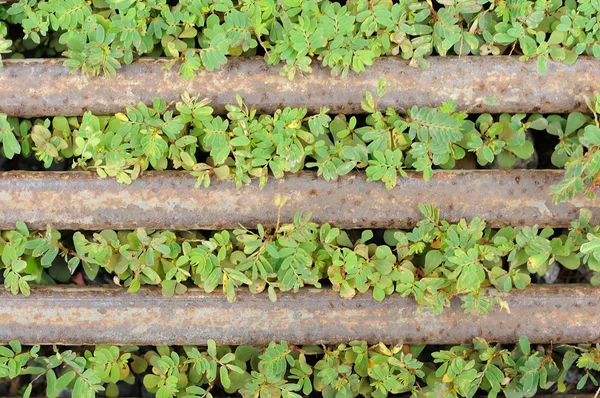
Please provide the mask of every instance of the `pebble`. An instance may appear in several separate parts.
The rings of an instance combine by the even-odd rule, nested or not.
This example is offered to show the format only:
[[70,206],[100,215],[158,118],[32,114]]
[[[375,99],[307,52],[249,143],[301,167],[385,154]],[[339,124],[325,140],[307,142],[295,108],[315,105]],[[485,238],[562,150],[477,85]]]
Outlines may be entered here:
[[539,283],[551,284],[555,283],[559,275],[561,270],[561,266],[555,260],[548,268],[545,274],[544,275],[539,277]]

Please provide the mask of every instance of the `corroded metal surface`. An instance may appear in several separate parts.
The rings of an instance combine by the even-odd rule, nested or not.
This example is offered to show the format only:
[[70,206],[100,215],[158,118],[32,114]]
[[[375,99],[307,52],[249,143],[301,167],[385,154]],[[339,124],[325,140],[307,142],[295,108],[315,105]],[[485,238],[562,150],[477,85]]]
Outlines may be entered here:
[[577,217],[580,208],[585,207],[592,211],[596,223],[600,221],[600,201],[582,197],[571,202],[554,205],[547,189],[561,179],[562,171],[517,170],[507,171],[498,170],[460,171],[436,171],[433,178],[425,182],[418,172],[410,172],[408,177],[400,178],[396,188],[389,190],[380,182],[366,182],[364,174],[355,173],[334,181],[326,181],[309,172],[289,175],[281,179],[272,179],[261,190],[256,182],[238,189],[230,182],[214,181],[209,188],[194,188],[195,179],[186,172],[149,172],[128,186],[111,179],[102,179],[90,172],[0,172],[0,229],[12,229],[17,221],[24,221],[32,228],[42,228],[49,224],[59,229],[129,229],[139,227],[158,229],[231,229],[240,226],[254,227],[259,223],[270,227],[277,221],[276,194],[287,196],[288,201],[281,214],[281,222],[290,222],[296,212],[312,212],[314,222],[329,223],[341,228],[404,228],[414,226],[422,217],[417,203],[429,203],[440,207],[443,218],[452,221],[479,216],[495,227],[524,224],[559,227],[566,226]]
[[30,297],[16,296],[3,290],[0,294],[0,344],[16,338],[25,344],[95,344],[178,345],[182,344],[203,345],[211,338],[220,344],[262,344],[283,340],[297,344],[337,344],[357,339],[371,342],[399,343],[456,344],[471,341],[475,336],[503,343],[515,342],[524,334],[534,343],[578,343],[597,342],[600,338],[600,289],[586,285],[533,286],[524,290],[501,295],[508,303],[511,313],[498,309],[484,315],[464,314],[458,299],[440,315],[434,315],[416,305],[414,301],[394,295],[379,303],[366,293],[349,300],[339,298],[336,292],[329,290],[303,289],[297,293],[281,294],[275,303],[270,302],[265,294],[254,296],[243,292],[234,303],[228,303],[222,293],[209,294],[193,291],[170,298],[162,297],[159,289],[144,289],[133,295],[122,288],[35,287]]
[[408,67],[405,61],[397,57],[385,57],[375,60],[374,65],[362,74],[351,74],[346,78],[332,78],[329,69],[313,65],[313,73],[297,77],[293,82],[279,74],[280,65],[268,66],[262,58],[229,58],[227,64],[217,71],[198,73],[194,79],[186,80],[179,76],[177,66],[167,70],[161,70],[167,61],[163,59],[142,59],[120,69],[116,77],[86,77],[79,72],[71,73],[61,59],[48,59],[6,60],[0,71],[0,113],[23,117],[62,115],[79,115],[88,110],[98,114],[110,114],[122,111],[126,104],[141,102],[150,103],[156,96],[172,102],[185,92],[210,99],[217,112],[224,112],[224,104],[235,103],[235,94],[240,94],[249,106],[263,112],[271,112],[284,106],[307,107],[312,113],[324,106],[329,107],[332,113],[362,113],[360,103],[367,89],[375,93],[379,78],[386,77],[392,90],[379,102],[382,107],[391,106],[402,111],[413,106],[439,106],[443,101],[454,100],[460,109],[474,113],[483,112],[552,112],[587,111],[584,96],[600,90],[600,60],[581,56],[573,66],[549,61],[547,74],[539,74],[536,61],[522,62],[516,57],[433,57],[429,58],[430,67],[426,69]]

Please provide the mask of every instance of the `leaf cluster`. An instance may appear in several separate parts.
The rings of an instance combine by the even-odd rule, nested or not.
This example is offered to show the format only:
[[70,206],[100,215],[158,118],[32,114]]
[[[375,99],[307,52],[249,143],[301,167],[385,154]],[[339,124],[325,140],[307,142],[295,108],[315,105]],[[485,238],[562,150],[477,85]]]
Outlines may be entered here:
[[[263,54],[267,64],[284,64],[280,72],[292,79],[298,73],[310,73],[313,61],[330,68],[335,75],[364,71],[377,57],[398,55],[413,65],[426,66],[425,55],[484,55],[519,54],[522,59],[537,59],[539,68],[543,73],[548,59],[572,64],[581,53],[600,57],[600,34],[597,22],[599,7],[593,0],[568,1],[548,0],[541,1],[407,0],[396,2],[388,0],[351,0],[341,3],[328,0],[260,0],[182,0],[172,4],[164,0],[21,0],[0,14],[8,23],[19,25],[25,34],[24,48],[28,49],[42,43],[67,57],[66,65],[89,74],[115,74],[117,69],[141,56],[164,56],[173,58],[172,66],[179,60],[179,71],[185,77],[192,77],[198,70],[214,70],[225,64],[228,56]],[[10,42],[0,43],[0,49],[8,50]]]
[[558,167],[565,167],[565,175],[562,181],[551,188],[550,192],[553,196],[555,202],[573,199],[577,193],[584,193],[591,197],[594,197],[593,189],[598,186],[600,179],[600,124],[597,117],[600,112],[600,93],[594,93],[594,99],[588,99],[588,106],[592,111],[592,116],[582,114],[577,112],[569,114],[567,117],[551,116],[547,118],[548,123],[547,132],[559,137],[559,141],[552,155],[552,163]]
[[72,397],[92,398],[100,394],[110,397],[118,397],[118,389],[115,383],[123,381],[132,384],[135,380],[135,374],[143,373],[148,367],[148,363],[141,357],[132,352],[139,350],[137,346],[97,346],[92,350],[76,351],[64,349],[59,350],[54,346],[54,354],[44,355],[40,346],[36,346],[26,349],[17,341],[11,341],[8,346],[0,346],[0,377],[12,379],[28,375],[32,380],[21,391],[22,396],[26,398],[31,396],[34,386],[39,381],[45,381],[45,396],[51,398],[59,397],[63,389],[68,388],[72,390]]
[[565,379],[569,368],[581,369],[583,374],[576,387],[581,390],[588,382],[598,385],[593,375],[600,367],[600,346],[584,346],[532,347],[527,338],[523,336],[515,346],[493,345],[479,338],[468,344],[435,350],[429,355],[423,353],[424,345],[371,345],[358,341],[332,346],[296,346],[283,342],[270,344],[264,348],[248,346],[219,346],[209,339],[207,347],[154,347],[141,356],[136,346],[97,346],[87,350],[54,349],[53,353],[46,354],[38,345],[25,350],[17,340],[0,347],[0,376],[12,379],[29,375],[33,379],[22,391],[24,398],[30,397],[35,381],[45,380],[46,397],[57,397],[63,388],[72,388],[74,397],[91,398],[101,392],[108,397],[118,397],[118,382],[134,383],[135,375],[142,375],[144,387],[159,398],[213,398],[212,391],[222,389],[228,394],[239,393],[242,397],[297,398],[316,392],[327,398],[350,398],[358,396],[380,398],[405,392],[414,397],[472,397],[479,392],[485,392],[488,396],[525,397],[557,385],[560,392],[566,389]]

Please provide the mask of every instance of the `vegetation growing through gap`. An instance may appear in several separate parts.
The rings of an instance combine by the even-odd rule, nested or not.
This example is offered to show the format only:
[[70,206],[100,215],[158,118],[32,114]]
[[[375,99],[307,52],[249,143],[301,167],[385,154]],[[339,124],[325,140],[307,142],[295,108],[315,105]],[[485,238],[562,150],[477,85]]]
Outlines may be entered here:
[[158,231],[139,229],[132,231],[105,230],[97,233],[76,232],[70,241],[63,241],[59,232],[49,227],[46,231],[30,231],[24,223],[17,223],[17,229],[0,233],[0,265],[4,270],[4,285],[14,293],[30,294],[30,283],[54,283],[50,275],[73,274],[80,266],[91,280],[102,269],[116,276],[116,281],[134,292],[144,285],[158,285],[166,296],[184,293],[191,284],[209,293],[220,288],[231,302],[240,288],[246,288],[252,293],[267,291],[270,299],[276,301],[278,291],[297,291],[306,286],[322,287],[324,282],[346,299],[371,290],[374,299],[380,301],[392,294],[411,297],[434,313],[439,313],[449,306],[451,297],[460,296],[466,312],[486,313],[496,305],[507,307],[499,298],[484,291],[487,286],[500,290],[523,289],[530,284],[532,274],[544,275],[548,267],[556,261],[570,270],[585,266],[593,273],[591,284],[600,285],[600,227],[589,225],[591,214],[584,210],[567,231],[536,227],[507,227],[497,230],[486,228],[485,222],[478,218],[453,224],[440,220],[439,210],[431,206],[419,206],[424,217],[412,231],[388,230],[383,234],[384,244],[371,243],[374,233],[366,229],[360,234],[342,231],[327,224],[319,225],[310,221],[310,215],[297,214],[292,223],[265,230],[260,224],[255,231],[241,227],[236,230],[210,233]]
[[[581,53],[600,57],[598,6],[594,1],[399,1],[280,1],[182,0],[171,6],[166,1],[22,0],[11,6],[0,6],[0,53],[19,58],[26,53],[67,56],[66,65],[90,75],[114,75],[117,69],[141,56],[169,56],[185,78],[224,66],[228,56],[263,54],[268,64],[282,64],[281,73],[291,79],[320,63],[336,74],[364,71],[379,56],[399,55],[413,65],[426,66],[425,55],[519,54],[523,60],[535,58],[542,73],[548,59],[572,64]],[[118,281],[134,292],[144,285],[160,285],[166,296],[184,292],[191,284],[210,292],[220,287],[231,301],[242,285],[254,293],[266,290],[273,301],[279,291],[294,291],[326,281],[346,299],[370,289],[376,301],[392,294],[410,296],[437,314],[457,295],[461,297],[466,311],[488,312],[500,300],[482,293],[488,285],[504,291],[529,285],[532,273],[542,275],[555,260],[570,270],[584,265],[594,272],[591,283],[600,284],[600,228],[589,225],[590,214],[584,210],[567,231],[526,227],[489,229],[481,219],[450,224],[439,220],[439,210],[421,205],[424,218],[412,231],[385,231],[383,244],[375,244],[370,230],[358,236],[310,221],[310,215],[297,215],[292,224],[210,233],[139,230],[77,233],[65,241],[57,230],[30,231],[24,223],[0,234],[0,260],[6,288],[29,295],[30,283],[51,283],[54,270],[65,266],[70,274],[81,268],[91,279],[102,269],[114,274]],[[402,114],[392,109],[382,112],[369,92],[362,106],[369,114],[364,122],[350,115],[307,114],[306,110],[286,108],[271,115],[257,115],[241,102],[229,106],[227,118],[214,116],[207,102],[185,96],[175,107],[182,114],[175,116],[164,101],[132,107],[124,114],[29,121],[0,116],[0,138],[4,157],[33,154],[47,166],[65,158],[75,158],[75,165],[127,184],[147,169],[184,168],[198,177],[198,184],[209,185],[211,178],[228,179],[241,186],[256,176],[263,185],[267,179],[313,167],[324,179],[334,179],[355,169],[365,169],[368,178],[393,188],[406,169],[416,169],[429,179],[435,167],[450,168],[468,152],[474,152],[481,166],[496,160],[505,168],[533,153],[532,144],[524,138],[526,129],[541,130],[560,137],[551,162],[566,169],[565,179],[551,190],[556,202],[573,198],[576,193],[590,192],[600,173],[600,95],[590,103],[593,117],[574,112],[568,116],[482,115],[472,122],[451,103],[435,109],[414,107]],[[554,386],[564,392],[568,368],[576,367],[583,372],[576,388],[598,383],[593,375],[600,369],[599,346],[532,347],[525,337],[514,347],[495,346],[477,338],[472,344],[423,353],[423,346],[352,343],[331,347],[299,347],[281,341],[265,348],[217,346],[213,340],[205,347],[157,347],[143,355],[134,346],[43,350],[40,346],[25,348],[15,341],[0,348],[0,377],[30,377],[32,381],[21,393],[29,397],[36,381],[45,380],[45,395],[55,398],[62,388],[73,388],[73,396],[118,395],[118,381],[132,382],[135,374],[143,374],[145,387],[159,397],[212,397],[211,391],[239,392],[243,397],[299,397],[315,391],[326,397],[385,396],[404,392],[416,397],[471,397],[482,390],[490,396],[524,397]],[[13,33],[21,27],[25,38]]]
[[[599,385],[594,375],[600,368],[600,346],[532,346],[525,336],[514,346],[503,346],[476,339],[471,343],[443,349],[413,345],[370,345],[357,341],[335,346],[296,346],[283,342],[269,344],[267,348],[246,346],[218,346],[211,339],[206,347],[156,347],[143,354],[134,346],[104,346],[70,349],[54,347],[54,353],[48,353],[39,346],[24,349],[18,341],[0,347],[0,376],[12,379],[29,375],[35,381],[46,380],[45,396],[55,398],[63,388],[72,388],[73,397],[87,398],[103,392],[110,397],[118,396],[118,382],[133,383],[136,374],[142,374],[144,387],[158,398],[213,397],[212,392],[239,393],[245,398],[299,398],[315,392],[326,398],[386,397],[390,394],[406,393],[413,397],[470,397],[483,392],[489,397],[531,397],[538,391],[556,387],[561,391],[575,386],[566,384],[567,372],[572,368],[582,372],[575,387],[580,390],[588,384]],[[22,393],[28,398],[33,389],[33,383],[24,384]]]
[[[143,56],[166,56],[173,60],[172,65],[179,61],[179,72],[188,79],[200,70],[213,70],[222,67],[230,56],[263,54],[267,64],[282,64],[281,73],[291,79],[298,73],[310,73],[313,65],[320,64],[331,69],[332,73],[346,75],[349,71],[362,72],[378,57],[398,55],[413,65],[426,66],[425,55],[520,55],[521,59],[537,59],[539,70],[545,72],[547,59],[572,64],[582,53],[600,58],[600,31],[597,21],[600,8],[593,0],[568,1],[550,0],[537,1],[411,0],[350,0],[343,2],[324,0],[260,0],[185,0],[169,3],[165,0],[51,0],[47,1],[21,0],[13,5],[0,7],[0,53],[32,53],[36,56],[63,54],[67,58],[66,65],[92,75],[101,74],[113,75],[123,65]],[[23,31],[21,35],[9,34],[9,31]]]
[[257,115],[255,111],[247,108],[239,96],[237,105],[227,105],[227,117],[215,116],[207,100],[199,100],[185,95],[174,106],[181,113],[176,116],[164,101],[156,99],[151,107],[139,104],[113,116],[96,116],[87,111],[82,118],[60,116],[42,120],[20,120],[0,115],[0,139],[4,156],[10,159],[18,154],[33,155],[48,167],[54,162],[67,158],[74,158],[73,166],[95,171],[101,177],[111,177],[128,184],[149,168],[163,170],[169,167],[187,170],[198,177],[198,185],[208,186],[213,178],[231,180],[240,186],[258,178],[262,187],[270,176],[277,178],[309,168],[328,181],[358,169],[365,170],[369,181],[382,181],[388,189],[393,188],[406,169],[421,171],[425,179],[431,178],[434,168],[450,169],[468,153],[474,153],[482,167],[496,160],[503,167],[511,167],[517,158],[528,159],[534,152],[533,144],[525,138],[528,128],[558,136],[559,141],[552,155],[552,164],[567,169],[564,179],[550,190],[556,203],[571,198],[582,192],[592,195],[600,173],[600,126],[597,115],[600,111],[600,93],[589,104],[593,116],[575,112],[565,117],[557,115],[481,115],[474,121],[468,120],[465,113],[456,112],[454,103],[449,102],[438,108],[411,108],[403,115],[391,108],[379,112],[378,100],[386,93],[386,82],[381,79],[376,97],[368,92],[362,104],[368,115],[364,120],[352,116],[338,115],[332,118],[325,107],[317,115],[307,115],[306,109],[288,107],[271,115]]

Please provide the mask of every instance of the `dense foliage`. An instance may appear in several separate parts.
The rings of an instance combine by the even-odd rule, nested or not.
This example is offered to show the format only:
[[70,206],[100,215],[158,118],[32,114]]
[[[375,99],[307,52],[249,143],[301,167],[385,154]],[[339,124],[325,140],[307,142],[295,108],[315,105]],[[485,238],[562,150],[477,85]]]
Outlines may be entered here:
[[[118,382],[134,383],[136,373],[143,375],[143,384],[148,391],[155,392],[157,398],[212,397],[212,392],[240,393],[244,398],[300,398],[314,391],[326,398],[385,397],[389,394],[407,393],[413,397],[473,397],[476,392],[486,392],[488,397],[505,396],[510,398],[531,397],[538,391],[556,387],[563,392],[567,387],[565,380],[570,368],[580,369],[581,374],[576,387],[581,390],[589,381],[598,386],[593,374],[600,369],[600,346],[531,346],[527,338],[523,336],[514,347],[491,344],[476,338],[472,343],[434,351],[421,345],[370,345],[358,341],[331,347],[295,346],[284,342],[271,344],[265,348],[246,346],[218,346],[211,340],[206,347],[156,347],[143,354],[134,346],[97,346],[87,350],[55,349],[54,353],[45,355],[38,345],[25,350],[17,340],[0,347],[0,376],[12,378],[28,375],[35,381],[46,379],[46,397],[55,398],[63,388],[72,388],[72,396],[80,398],[95,397],[97,392],[104,392],[109,398],[118,396]],[[24,396],[29,397],[33,388],[34,382],[24,386]]]
[[467,114],[457,112],[451,101],[438,108],[411,108],[403,115],[390,108],[383,112],[378,110],[378,101],[386,91],[385,81],[381,80],[376,97],[368,92],[362,106],[368,114],[365,118],[345,115],[329,116],[325,107],[317,115],[307,115],[306,109],[288,107],[271,115],[257,115],[255,111],[247,108],[238,96],[238,105],[227,105],[227,117],[216,116],[206,100],[198,100],[185,95],[175,105],[178,115],[161,100],[155,100],[152,107],[139,104],[113,116],[96,116],[87,111],[82,118],[60,116],[43,120],[20,120],[0,115],[0,139],[4,156],[10,159],[17,154],[34,155],[48,167],[54,162],[66,158],[74,158],[74,167],[96,171],[100,177],[113,177],[123,183],[129,183],[150,167],[156,170],[171,168],[188,170],[198,178],[198,185],[209,185],[211,178],[232,180],[239,186],[258,178],[262,187],[270,176],[277,178],[306,168],[313,169],[326,180],[333,180],[355,169],[364,169],[369,181],[381,181],[391,190],[407,168],[422,171],[425,179],[431,178],[433,168],[451,168],[468,153],[474,153],[481,167],[497,161],[501,167],[511,167],[517,158],[528,159],[534,152],[533,143],[526,138],[526,131],[533,128],[559,137],[552,157],[553,165],[567,169],[564,181],[551,189],[556,202],[572,198],[579,192],[591,193],[600,173],[600,125],[596,116],[600,111],[600,94],[589,102],[594,117],[576,112],[565,117],[557,115],[480,115],[474,121],[467,119]]
[[[64,282],[80,271],[92,280],[102,271],[133,293],[145,285],[159,286],[165,296],[183,293],[193,285],[209,293],[220,288],[231,302],[242,287],[276,300],[279,292],[296,291],[305,286],[332,288],[346,299],[365,292],[380,301],[393,294],[410,297],[437,315],[450,305],[450,298],[460,297],[466,312],[486,313],[495,306],[507,307],[488,287],[501,291],[524,288],[556,262],[571,270],[584,268],[594,285],[600,285],[600,227],[590,225],[591,214],[584,210],[568,229],[558,230],[533,226],[490,229],[481,218],[452,224],[440,220],[439,209],[421,204],[422,219],[412,231],[345,231],[310,221],[310,214],[297,214],[291,224],[216,232],[135,230],[62,233],[52,228],[33,232],[21,221],[14,230],[0,232],[0,265],[4,286],[14,294],[30,295],[31,284]],[[11,5],[0,5],[0,53],[15,58],[65,55],[65,65],[89,75],[114,75],[121,66],[143,56],[168,56],[184,78],[223,67],[229,56],[264,55],[266,64],[281,64],[281,74],[291,79],[319,63],[338,75],[364,71],[379,56],[400,56],[412,65],[426,67],[428,55],[520,55],[522,60],[536,59],[542,73],[549,59],[571,64],[582,53],[600,58],[599,2],[590,0],[399,0],[347,0],[179,0],[21,0]],[[214,177],[245,185],[256,177],[263,186],[269,177],[277,178],[308,168],[329,181],[361,168],[370,181],[381,181],[391,190],[409,168],[430,179],[435,168],[449,169],[471,152],[482,167],[495,162],[507,168],[535,152],[525,133],[532,129],[559,137],[551,159],[553,166],[566,169],[564,180],[550,190],[556,202],[589,193],[600,177],[600,94],[589,101],[592,115],[481,115],[472,120],[449,102],[438,108],[379,109],[378,100],[387,91],[383,80],[376,95],[368,92],[362,106],[369,116],[329,115],[326,108],[311,116],[306,109],[285,108],[270,115],[258,115],[239,99],[227,108],[227,116],[215,116],[207,101],[185,95],[173,106],[157,98],[150,107],[140,104],[116,115],[23,120],[0,115],[1,154],[6,158],[33,155],[46,166],[70,158],[74,166],[129,184],[146,170],[185,169],[198,178],[198,185],[208,186]],[[146,351],[134,346],[106,346],[67,348],[22,347],[16,340],[0,348],[0,378],[26,380],[20,393],[27,397],[42,385],[45,396],[54,397],[68,387],[74,397],[118,396],[119,384],[142,378],[145,388],[159,398],[212,397],[212,393],[240,393],[242,397],[299,398],[315,392],[327,398],[380,397],[404,393],[416,397],[473,397],[476,393],[513,398],[532,397],[538,390],[583,388],[588,384],[599,385],[594,377],[600,369],[600,346],[532,346],[524,336],[515,346],[493,345],[481,339],[445,349],[403,344],[389,346],[356,341],[331,347],[305,346],[272,342],[268,347],[218,346],[211,340],[206,347],[155,347]],[[565,379],[575,368],[581,376],[576,384]]]
[[14,293],[30,294],[30,283],[52,283],[51,275],[67,269],[72,273],[80,266],[92,280],[101,268],[116,276],[116,281],[135,293],[142,285],[160,285],[165,296],[186,292],[188,285],[195,285],[210,293],[220,287],[229,300],[234,301],[238,288],[245,287],[253,294],[267,290],[270,300],[276,300],[278,291],[296,291],[305,286],[320,287],[325,280],[346,299],[372,289],[373,298],[381,302],[387,295],[396,294],[413,298],[434,313],[439,313],[449,306],[451,297],[460,296],[466,311],[485,313],[498,304],[506,306],[500,299],[485,292],[484,288],[492,286],[501,291],[524,288],[531,283],[531,274],[545,275],[547,267],[556,261],[569,269],[577,269],[583,264],[593,272],[592,284],[600,284],[600,227],[589,226],[591,214],[584,210],[568,231],[555,231],[549,228],[527,227],[507,227],[497,230],[486,228],[485,222],[477,218],[453,224],[440,220],[439,210],[430,206],[420,206],[425,218],[411,231],[388,230],[383,235],[384,244],[371,243],[374,233],[367,230],[360,234],[310,222],[310,216],[297,214],[292,223],[279,225],[269,230],[259,225],[257,230],[240,229],[210,233],[136,230],[132,231],[116,231],[106,230],[96,233],[76,232],[70,242],[63,241],[59,232],[49,228],[45,231],[29,231],[24,223],[19,223],[16,230],[2,232],[0,239],[1,266],[4,270],[4,284]]
[[[0,37],[0,52],[32,50],[38,44],[44,50],[51,49],[50,55],[62,54],[68,58],[65,64],[89,74],[114,74],[119,67],[140,56],[165,56],[182,61],[178,68],[183,76],[190,77],[200,69],[214,70],[227,62],[227,56],[262,54],[268,64],[284,64],[280,72],[292,78],[299,72],[310,72],[313,62],[329,67],[334,74],[363,71],[379,56],[399,55],[414,65],[426,65],[424,56],[435,54],[479,55],[520,54],[522,59],[537,58],[539,69],[544,72],[547,58],[571,64],[581,53],[600,57],[599,6],[596,1],[524,0],[511,1],[433,0],[350,0],[340,3],[328,0],[238,0],[183,0],[169,3],[165,0],[51,0],[47,1],[21,0],[0,10]],[[24,33],[25,40],[7,36],[7,27],[17,25]]]

